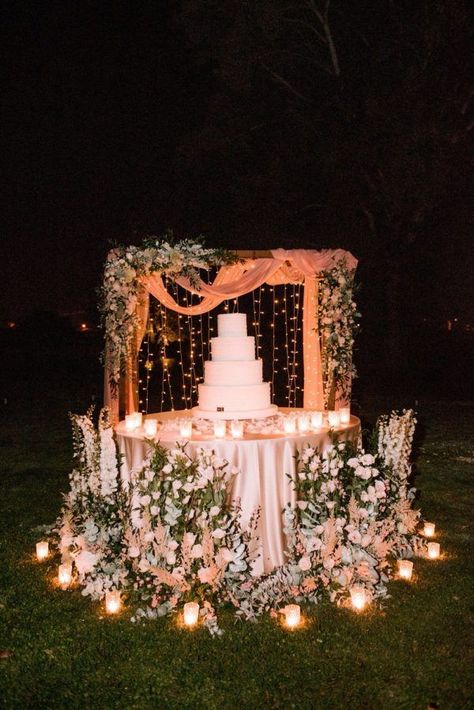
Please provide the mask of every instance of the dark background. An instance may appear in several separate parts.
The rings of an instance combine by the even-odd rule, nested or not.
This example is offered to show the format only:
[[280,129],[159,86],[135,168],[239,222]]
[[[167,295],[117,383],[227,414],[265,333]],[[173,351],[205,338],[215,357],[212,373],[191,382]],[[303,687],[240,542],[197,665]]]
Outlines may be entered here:
[[3,4],[2,29],[3,70],[1,159],[2,251],[1,343],[4,356],[2,397],[13,397],[15,383],[56,376],[90,378],[91,391],[99,395],[101,337],[97,329],[96,292],[109,242],[139,243],[146,234],[161,234],[169,227],[179,236],[204,234],[209,244],[237,248],[345,247],[359,258],[359,303],[363,318],[356,356],[360,377],[355,391],[374,389],[406,393],[407,402],[425,395],[467,400],[473,396],[474,308],[471,179],[473,125],[470,4],[461,0],[355,2],[350,0],[280,2],[267,0],[84,2],[51,0],[47,3],[19,2]]

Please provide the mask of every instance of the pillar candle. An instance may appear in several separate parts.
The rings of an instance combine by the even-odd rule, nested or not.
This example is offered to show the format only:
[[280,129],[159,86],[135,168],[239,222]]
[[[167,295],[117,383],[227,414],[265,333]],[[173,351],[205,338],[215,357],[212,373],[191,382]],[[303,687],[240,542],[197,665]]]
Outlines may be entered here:
[[328,421],[329,425],[331,428],[338,427],[340,424],[340,415],[338,411],[328,411]]
[[294,628],[300,624],[301,617],[301,613],[300,606],[296,604],[290,604],[285,607],[284,611],[285,615],[285,619],[286,625],[290,628]]
[[39,561],[43,560],[47,558],[49,554],[49,545],[48,541],[41,541],[37,543],[36,544],[36,552],[37,558]]
[[409,560],[398,560],[398,567],[399,577],[407,580],[411,579],[413,570],[413,562]]
[[285,433],[295,433],[296,429],[296,421],[294,417],[290,415],[290,416],[285,417],[283,424]]
[[243,436],[243,421],[237,420],[235,420],[231,422],[231,433],[233,438],[242,438]]
[[365,606],[367,602],[366,590],[360,586],[353,586],[350,591],[351,597],[351,601],[353,606],[357,611],[361,611]]
[[195,602],[189,602],[184,605],[183,614],[184,622],[186,626],[193,626],[197,624],[199,616],[199,604]]
[[341,424],[348,425],[350,422],[350,407],[343,407],[339,409],[340,421]]
[[153,437],[156,435],[157,431],[157,420],[155,419],[148,419],[144,421],[144,429],[145,435],[149,437]]
[[323,424],[323,412],[319,411],[318,411],[311,413],[311,428],[314,429],[318,429],[322,428]]
[[180,426],[180,435],[183,437],[190,439],[192,436],[192,420],[190,419],[185,419],[181,421]]
[[64,563],[59,565],[58,572],[58,582],[62,589],[66,589],[70,585],[72,578],[72,563]]
[[427,537],[433,537],[435,533],[435,523],[426,522],[424,523],[423,534]]
[[214,423],[214,434],[216,438],[221,438],[225,437],[226,431],[226,421],[224,420],[216,420]]
[[440,554],[440,544],[435,542],[429,542],[428,545],[428,557],[431,559],[435,559],[439,558]]
[[306,432],[309,430],[310,426],[310,419],[308,415],[306,414],[301,414],[298,418],[298,431],[302,433]]
[[119,612],[121,607],[121,601],[120,592],[117,590],[114,590],[106,592],[105,602],[106,610],[108,614],[115,614]]

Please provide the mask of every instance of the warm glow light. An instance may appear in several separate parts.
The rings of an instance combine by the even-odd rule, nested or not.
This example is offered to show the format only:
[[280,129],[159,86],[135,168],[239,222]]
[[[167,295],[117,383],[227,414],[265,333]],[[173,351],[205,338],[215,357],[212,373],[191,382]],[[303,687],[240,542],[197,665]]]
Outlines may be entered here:
[[184,624],[187,626],[193,626],[197,624],[199,615],[199,604],[195,602],[189,602],[184,605],[183,614]]
[[300,606],[296,604],[292,604],[286,606],[284,610],[285,616],[285,622],[288,628],[294,628],[300,624],[301,618],[301,613]]
[[339,409],[340,421],[341,424],[346,425],[350,423],[350,407],[343,407]]
[[310,420],[309,415],[305,414],[303,414],[298,417],[298,431],[302,433],[306,432],[309,430],[310,426]]
[[323,412],[319,411],[316,411],[311,414],[311,428],[314,429],[318,429],[322,428],[323,424]]
[[186,419],[181,421],[180,426],[180,436],[189,439],[192,437],[192,420],[190,419]]
[[156,435],[157,431],[157,420],[155,419],[148,419],[144,421],[144,432],[146,436],[153,437]]
[[225,437],[226,431],[226,421],[224,420],[216,420],[214,423],[214,433],[215,437],[220,438],[221,438]]
[[440,554],[440,544],[435,542],[429,542],[428,545],[428,557],[431,559],[435,559],[439,558]]
[[341,422],[340,415],[339,411],[328,411],[328,421],[329,425],[331,428],[339,426]]
[[81,323],[81,328],[82,330],[86,330],[87,328],[87,324],[85,323]]
[[62,589],[66,589],[70,584],[72,580],[72,563],[64,563],[59,565],[58,572],[58,582]]
[[233,438],[242,438],[243,436],[243,432],[244,428],[243,425],[243,421],[235,420],[231,422],[231,434]]
[[47,558],[49,554],[49,545],[48,541],[41,541],[37,543],[36,544],[36,552],[37,558],[40,562],[41,561]]
[[358,611],[363,610],[366,605],[367,601],[366,591],[363,587],[357,586],[352,587],[350,592],[351,594],[351,601],[354,608]]
[[132,431],[140,427],[142,423],[142,414],[138,412],[134,412],[125,416],[125,426],[128,431]]
[[106,610],[108,614],[116,614],[120,611],[122,602],[119,590],[115,590],[106,592],[105,600],[105,604]]
[[296,429],[296,419],[292,416],[291,415],[284,418],[283,424],[285,433],[295,433]]
[[423,534],[427,537],[433,537],[435,533],[435,523],[426,522],[424,523]]
[[411,579],[413,571],[413,562],[409,560],[398,560],[398,569],[399,577],[407,580]]

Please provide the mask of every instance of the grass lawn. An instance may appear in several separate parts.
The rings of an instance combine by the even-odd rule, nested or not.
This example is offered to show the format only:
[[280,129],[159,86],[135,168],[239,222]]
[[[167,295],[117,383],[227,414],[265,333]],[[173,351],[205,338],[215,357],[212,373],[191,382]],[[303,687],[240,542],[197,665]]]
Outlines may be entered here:
[[[84,411],[88,395],[76,396],[82,383],[76,383],[74,400],[61,385],[45,398],[40,389],[25,389],[2,413],[0,440],[0,707],[13,708],[425,708],[473,708],[472,620],[473,554],[471,532],[472,502],[474,406],[421,403],[417,486],[425,519],[436,521],[444,557],[441,562],[417,561],[415,583],[392,582],[386,607],[359,615],[327,605],[306,609],[307,623],[303,629],[287,633],[268,617],[255,624],[235,622],[231,614],[222,614],[223,637],[212,639],[204,629],[186,633],[170,618],[135,627],[125,616],[117,619],[104,618],[99,607],[81,596],[78,590],[62,592],[51,585],[58,560],[37,564],[32,555],[39,534],[34,527],[53,522],[61,504],[61,491],[66,491],[71,449],[67,408]],[[371,419],[393,403],[366,401],[363,408]]]

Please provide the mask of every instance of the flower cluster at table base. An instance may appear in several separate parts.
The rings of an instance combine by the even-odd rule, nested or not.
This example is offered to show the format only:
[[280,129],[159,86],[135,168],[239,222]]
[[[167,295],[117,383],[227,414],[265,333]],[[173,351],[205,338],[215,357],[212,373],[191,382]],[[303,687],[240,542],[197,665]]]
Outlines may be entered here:
[[229,481],[238,472],[210,449],[202,448],[191,458],[184,446],[168,450],[155,444],[138,478],[131,482],[121,482],[113,431],[105,410],[100,413],[98,428],[94,426],[90,412],[85,416],[73,416],[75,466],[57,528],[62,564],[74,564],[74,576],[84,594],[99,601],[116,590],[133,620],[150,619],[177,612],[182,618],[185,603],[198,603],[200,622],[213,633],[220,633],[216,610],[223,604],[232,604],[238,617],[253,620],[264,612],[274,613],[290,604],[318,603],[324,596],[341,605],[350,605],[359,589],[365,603],[356,608],[362,610],[374,601],[381,602],[387,593],[387,582],[398,574],[397,560],[418,556],[428,556],[425,539],[416,534],[420,513],[412,507],[415,491],[410,486],[410,455],[415,419],[411,411],[382,418],[377,425],[378,439],[371,453],[349,442],[335,443],[321,452],[309,447],[301,453],[295,481],[296,507],[287,506],[283,513],[288,561],[272,573],[258,577],[254,571],[259,552],[258,510],[243,529],[238,505],[228,500]]

